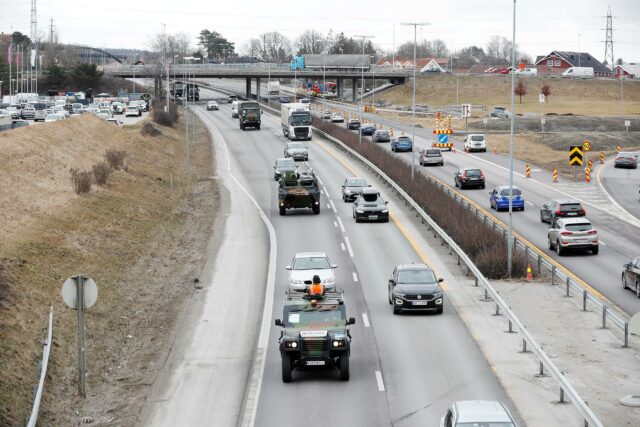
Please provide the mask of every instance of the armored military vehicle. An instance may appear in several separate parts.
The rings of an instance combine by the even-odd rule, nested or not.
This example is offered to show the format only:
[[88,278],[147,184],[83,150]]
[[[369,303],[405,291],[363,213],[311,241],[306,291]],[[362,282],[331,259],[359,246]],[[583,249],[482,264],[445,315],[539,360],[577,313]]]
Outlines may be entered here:
[[286,294],[283,312],[283,319],[275,319],[275,325],[283,328],[279,346],[282,362],[282,381],[287,383],[292,381],[294,368],[311,367],[325,367],[339,370],[339,378],[343,381],[349,381],[349,363],[351,338],[348,326],[355,324],[355,317],[347,318],[344,300],[342,292],[323,292],[319,294],[292,292]]
[[317,179],[313,171],[302,172],[298,175],[295,171],[285,171],[279,181],[279,188],[278,192],[279,202],[279,211],[280,215],[286,215],[286,209],[310,208],[314,214],[320,214],[320,196],[321,194]]

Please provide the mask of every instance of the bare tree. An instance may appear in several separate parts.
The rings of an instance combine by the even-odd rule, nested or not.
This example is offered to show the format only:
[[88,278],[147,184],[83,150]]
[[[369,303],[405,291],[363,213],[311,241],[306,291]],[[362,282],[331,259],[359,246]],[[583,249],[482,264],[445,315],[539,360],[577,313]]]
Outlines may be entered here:
[[523,81],[519,80],[515,88],[514,89],[514,94],[519,96],[520,100],[520,105],[522,102],[522,96],[527,94],[528,92],[526,87]]
[[549,96],[551,93],[551,89],[550,85],[546,84],[544,85],[543,85],[541,89],[541,93],[545,96],[545,102],[548,102]]
[[488,44],[487,45],[486,54],[490,59],[496,60],[500,58],[501,45],[502,45],[500,36],[494,35],[490,37]]
[[435,57],[444,57],[448,56],[449,52],[446,44],[443,40],[439,39],[438,39],[431,41],[431,48]]
[[285,36],[278,32],[271,32],[260,34],[260,55],[262,59],[268,62],[284,63],[289,61],[291,57],[291,43]]
[[240,53],[252,59],[254,58],[259,59],[263,59],[261,56],[262,49],[261,46],[261,39],[254,38],[246,42],[240,49]]
[[319,54],[323,52],[325,48],[326,44],[326,40],[322,33],[315,30],[306,30],[297,38],[296,43],[298,50],[298,55],[307,54]]

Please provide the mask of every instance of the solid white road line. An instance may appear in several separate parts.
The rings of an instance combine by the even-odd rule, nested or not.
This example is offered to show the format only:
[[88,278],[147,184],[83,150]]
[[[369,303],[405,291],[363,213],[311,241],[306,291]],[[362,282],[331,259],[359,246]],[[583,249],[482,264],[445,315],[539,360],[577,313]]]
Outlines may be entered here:
[[346,250],[345,244],[341,242],[341,248],[343,251],[347,251]]
[[318,181],[321,185],[324,185],[323,182],[317,174],[316,177]]
[[607,244],[604,242],[600,240],[599,239],[599,244],[606,246]]
[[326,209],[331,209],[331,205],[327,203],[326,207],[328,208]]
[[349,256],[353,258],[354,257],[354,253],[351,246],[349,239],[346,235],[345,238],[344,236],[345,242],[348,250]]
[[355,282],[358,282],[358,278],[357,273],[353,272],[352,274],[354,283]]
[[335,221],[333,221],[334,225],[334,227],[338,228],[336,227],[338,227],[338,223]]
[[333,201],[332,200],[328,201],[330,202],[331,207],[335,214],[336,213],[337,215],[337,210],[335,206]]
[[530,205],[530,206],[534,206],[534,204],[528,201],[526,201],[524,202]]
[[[275,230],[272,224],[257,202],[248,191],[231,172],[230,155],[226,142],[219,129],[214,127],[208,129],[214,136],[213,140],[221,141],[226,157],[227,168],[229,175],[236,184],[246,195],[255,206],[268,231],[270,244],[269,263],[261,326],[256,351],[251,369],[247,395],[245,399],[241,422],[245,425],[254,426],[264,373],[271,321],[275,288],[275,280],[277,249],[277,243]],[[202,120],[206,122],[206,118],[200,114]]]
[[344,234],[346,231],[342,221],[340,217],[337,217],[337,220],[339,224],[341,230]]
[[385,390],[385,388],[383,380],[381,371],[375,371],[375,375],[377,383],[378,389],[379,391],[384,392]]
[[370,325],[368,317],[366,313],[362,313],[362,317],[364,326],[366,327],[370,327]]

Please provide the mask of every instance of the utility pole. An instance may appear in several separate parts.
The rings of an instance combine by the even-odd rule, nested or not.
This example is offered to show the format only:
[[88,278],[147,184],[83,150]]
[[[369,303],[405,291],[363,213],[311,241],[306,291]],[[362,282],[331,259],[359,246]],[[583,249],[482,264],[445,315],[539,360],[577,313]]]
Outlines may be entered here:
[[614,70],[615,66],[613,48],[613,28],[611,10],[610,5],[608,9],[606,29],[605,51],[604,60],[607,61],[607,58],[610,58],[611,69]]
[[509,159],[509,187],[508,232],[507,249],[508,260],[507,273],[508,277],[512,277],[513,244],[513,223],[512,216],[513,208],[512,204],[513,198],[513,175],[514,161],[513,157],[514,145],[515,109],[515,95],[514,91],[515,85],[515,68],[516,44],[515,40],[516,28],[516,0],[513,0],[513,15],[512,50],[511,87],[511,105],[510,128]]
[[[365,50],[365,39],[369,38],[370,39],[375,36],[363,35],[357,35],[353,37],[362,37],[362,61],[361,68],[362,72],[361,83],[361,90],[359,106],[360,114],[359,144],[362,142],[362,132],[361,128],[363,123],[363,97],[365,90],[364,78]],[[357,95],[357,86],[351,89],[355,91]]]

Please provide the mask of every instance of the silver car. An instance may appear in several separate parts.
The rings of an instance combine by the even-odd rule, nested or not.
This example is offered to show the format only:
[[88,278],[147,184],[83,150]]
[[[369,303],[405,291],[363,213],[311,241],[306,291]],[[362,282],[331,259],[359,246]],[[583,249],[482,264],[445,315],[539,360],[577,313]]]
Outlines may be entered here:
[[476,400],[472,401],[459,401],[453,404],[442,418],[440,423],[440,427],[457,427],[484,426],[517,427],[516,423],[508,409],[505,405],[498,401],[491,401]]
[[439,149],[421,149],[419,155],[419,162],[421,166],[431,165],[442,166],[444,165],[443,155]]
[[548,232],[548,245],[549,249],[555,249],[559,256],[571,249],[590,249],[594,256],[598,254],[599,250],[598,232],[586,217],[577,217],[572,218],[556,218]]
[[298,160],[307,161],[309,157],[308,153],[308,149],[303,143],[297,142],[290,142],[286,144],[284,151],[284,158],[293,158],[294,160]]
[[322,283],[327,291],[333,291],[335,288],[335,276],[333,271],[337,266],[330,263],[328,256],[323,252],[305,252],[296,254],[293,259],[291,264],[285,268],[289,271],[289,289],[293,291],[304,292],[311,283],[314,275],[318,275]]

